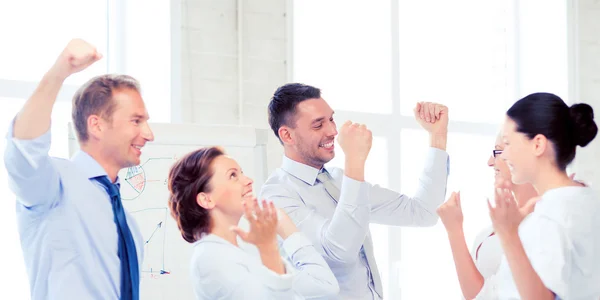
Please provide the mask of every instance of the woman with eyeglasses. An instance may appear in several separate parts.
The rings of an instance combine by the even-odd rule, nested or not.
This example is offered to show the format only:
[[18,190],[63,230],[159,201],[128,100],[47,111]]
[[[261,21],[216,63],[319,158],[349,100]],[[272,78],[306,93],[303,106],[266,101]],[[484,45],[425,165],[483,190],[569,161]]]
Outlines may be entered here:
[[[303,233],[299,232],[290,218],[282,211],[276,209],[273,204],[263,201],[259,204],[252,191],[252,180],[244,174],[236,161],[225,155],[224,151],[216,146],[191,152],[176,162],[169,172],[168,185],[170,193],[169,200],[169,207],[183,238],[194,245],[191,266],[191,277],[197,299],[280,299],[329,298],[336,297],[339,287],[336,279],[326,262]],[[256,246],[256,253],[242,250],[237,240],[238,235],[246,243]],[[246,231],[237,226],[243,215],[248,221],[250,230]],[[277,234],[283,239],[282,247],[287,259],[281,258]]]
[[[485,228],[477,235],[470,252],[465,241],[463,229],[463,217],[460,199],[460,193],[452,193],[448,201],[441,205],[438,209],[438,213],[447,231],[462,293],[465,299],[496,299],[496,293],[493,288],[484,288],[484,284],[494,286],[485,282],[492,282],[499,270],[500,264],[504,254],[500,238],[492,226]],[[495,147],[488,161],[488,166],[495,168],[495,186],[503,184],[514,201],[514,207],[519,213],[519,218],[524,218],[533,211],[536,203],[539,199],[538,193],[532,184],[527,181],[517,184],[512,182],[510,169],[505,160],[501,158],[504,148],[502,133],[496,138]],[[586,187],[584,183],[573,180],[574,174],[568,176],[575,186]],[[519,112],[521,108],[517,106],[512,110]],[[539,96],[533,95],[532,100]]]
[[[437,211],[446,229],[448,236],[462,293],[465,299],[474,299],[482,289],[485,280],[496,274],[503,254],[499,239],[491,225],[485,228],[478,234],[470,252],[467,244],[463,229],[463,217],[460,200],[460,192],[451,194],[449,200],[440,206]],[[536,199],[537,193],[530,183],[524,184],[515,184],[511,186],[511,190],[524,215],[530,212]],[[504,148],[500,133],[495,141],[495,148],[487,163],[495,172],[495,180],[509,179],[511,175],[508,166],[499,156]]]

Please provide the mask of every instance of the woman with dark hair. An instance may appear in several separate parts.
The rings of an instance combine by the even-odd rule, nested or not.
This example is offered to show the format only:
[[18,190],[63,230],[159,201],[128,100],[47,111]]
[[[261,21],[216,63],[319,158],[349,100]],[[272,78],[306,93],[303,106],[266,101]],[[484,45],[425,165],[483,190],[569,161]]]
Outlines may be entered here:
[[588,187],[583,186],[569,177],[565,169],[574,159],[577,146],[584,147],[594,139],[598,131],[591,106],[581,103],[569,107],[556,95],[536,92],[518,101],[507,112],[507,117],[503,126],[503,138],[504,150],[501,155],[510,169],[512,180],[515,184],[531,183],[541,196],[532,213],[525,217],[519,212],[517,203],[508,189],[511,183],[507,180],[496,183],[495,202],[488,204],[495,233],[498,235],[505,255],[494,278],[486,281],[480,295],[492,292],[498,299],[598,299],[600,295],[600,256],[600,204],[597,195]]
[[[310,242],[295,226],[286,214],[263,200],[261,206],[253,195],[252,188],[253,180],[245,176],[236,161],[225,155],[222,149],[215,147],[210,147],[191,152],[174,164],[169,173],[168,183],[170,194],[169,203],[171,214],[177,222],[182,237],[188,242],[194,244],[191,266],[191,275],[196,297],[200,299],[286,299],[320,297],[334,297],[339,289],[336,279],[326,263]],[[238,246],[237,235],[246,243],[256,246],[259,256],[253,255]],[[243,214],[249,222],[249,229],[248,233],[237,226]],[[282,259],[278,245],[277,234],[283,239],[282,247],[289,259]]]

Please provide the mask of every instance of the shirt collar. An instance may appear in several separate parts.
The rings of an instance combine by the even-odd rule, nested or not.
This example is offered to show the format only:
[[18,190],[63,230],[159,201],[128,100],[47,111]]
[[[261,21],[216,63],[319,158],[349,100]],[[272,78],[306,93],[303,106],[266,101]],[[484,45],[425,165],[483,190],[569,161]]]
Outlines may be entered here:
[[327,172],[326,168],[324,167],[320,170],[299,162],[293,160],[284,155],[282,162],[282,169],[291,175],[299,179],[312,186],[312,185],[316,184],[317,176],[320,172]]
[[[71,160],[78,168],[78,169],[82,171],[87,178],[90,179],[101,176],[108,176],[108,175],[102,166],[93,158],[88,154],[82,150],[78,150],[73,156]],[[114,184],[120,184],[120,180],[118,175]]]

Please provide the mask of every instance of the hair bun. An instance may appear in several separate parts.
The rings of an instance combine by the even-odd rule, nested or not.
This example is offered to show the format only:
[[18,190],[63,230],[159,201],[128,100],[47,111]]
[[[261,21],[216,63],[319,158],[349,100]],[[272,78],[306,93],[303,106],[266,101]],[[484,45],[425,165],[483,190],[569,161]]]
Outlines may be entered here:
[[597,125],[594,121],[594,116],[593,109],[590,105],[583,103],[578,103],[570,106],[570,113],[574,126],[573,135],[573,139],[576,145],[584,147],[590,143],[595,137],[597,133],[598,129]]

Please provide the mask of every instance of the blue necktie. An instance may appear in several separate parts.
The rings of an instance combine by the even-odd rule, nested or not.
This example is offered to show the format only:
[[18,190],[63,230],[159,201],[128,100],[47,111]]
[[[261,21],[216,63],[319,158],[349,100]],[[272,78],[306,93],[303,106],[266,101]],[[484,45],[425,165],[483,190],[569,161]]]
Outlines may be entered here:
[[111,183],[107,176],[100,176],[93,178],[105,187],[110,197],[114,216],[114,221],[117,225],[118,237],[118,255],[120,260],[121,270],[121,299],[126,300],[139,300],[139,270],[137,254],[134,240],[131,232],[128,226],[124,210],[122,204],[119,189],[116,184]]

